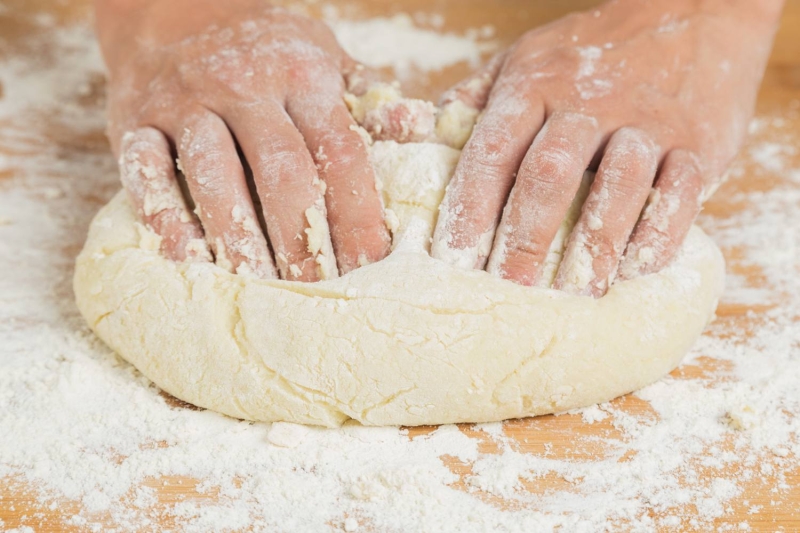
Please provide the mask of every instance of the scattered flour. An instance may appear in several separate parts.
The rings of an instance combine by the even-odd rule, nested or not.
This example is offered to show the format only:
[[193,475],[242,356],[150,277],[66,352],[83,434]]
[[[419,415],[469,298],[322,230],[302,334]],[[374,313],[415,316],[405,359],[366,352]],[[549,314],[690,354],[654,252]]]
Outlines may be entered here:
[[398,14],[390,18],[376,18],[358,21],[341,20],[336,17],[330,17],[328,22],[345,50],[357,60],[371,67],[392,67],[399,78],[405,78],[417,71],[432,71],[441,69],[460,62],[467,62],[473,67],[477,67],[481,60],[482,54],[495,48],[495,43],[480,38],[488,33],[471,31],[463,36],[452,34],[444,34],[431,30],[418,27],[410,16],[403,14]]
[[[728,187],[737,187],[739,176],[755,172],[771,176],[777,182],[757,193],[730,194],[726,202],[742,205],[736,215],[724,218],[701,217],[701,223],[731,256],[732,277],[722,307],[754,304],[742,317],[723,318],[712,325],[677,373],[625,400],[583,410],[576,422],[602,430],[589,437],[570,434],[564,444],[545,443],[543,450],[505,435],[509,424],[524,424],[532,434],[553,426],[553,418],[463,427],[445,426],[427,431],[349,426],[336,430],[249,423],[178,405],[100,343],[85,327],[74,305],[71,290],[72,265],[93,214],[119,187],[115,164],[99,136],[104,121],[101,95],[92,91],[101,66],[91,34],[83,25],[59,30],[41,27],[23,40],[32,59],[0,61],[0,238],[0,494],[27,495],[60,518],[56,528],[102,532],[112,522],[117,531],[160,530],[162,522],[182,531],[575,531],[748,530],[746,525],[713,521],[730,515],[733,504],[742,505],[755,521],[785,500],[800,452],[800,194],[797,183],[781,177],[797,172],[800,165],[787,146],[799,143],[790,126],[759,119],[754,130],[756,153],[737,162]],[[407,42],[409,27],[380,20],[361,22],[390,42]],[[745,486],[770,485],[773,502],[741,503]],[[195,489],[197,497],[158,502],[164,488],[187,484]],[[0,527],[32,532],[40,527],[41,515],[31,512],[16,523],[0,523]],[[650,406],[641,414],[633,414],[623,405],[630,400]],[[460,58],[473,58],[474,45],[463,43]],[[407,57],[389,56],[386,64],[414,63]],[[441,62],[417,62],[419,68],[439,68]],[[481,441],[493,442],[499,453],[484,450]],[[8,499],[0,499],[0,510],[13,511]],[[536,489],[547,478],[550,491]],[[359,27],[340,20],[340,29]]]

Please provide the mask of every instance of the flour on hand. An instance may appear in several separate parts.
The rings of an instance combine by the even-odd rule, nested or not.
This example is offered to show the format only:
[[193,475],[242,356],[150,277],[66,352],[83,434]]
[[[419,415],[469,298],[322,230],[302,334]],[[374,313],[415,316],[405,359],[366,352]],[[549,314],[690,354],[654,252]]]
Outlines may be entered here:
[[[74,285],[78,306],[93,330],[121,355],[168,392],[188,402],[243,419],[337,426],[350,419],[369,425],[411,425],[494,421],[562,411],[606,401],[655,381],[676,366],[712,316],[725,274],[720,252],[698,228],[692,231],[674,265],[657,274],[617,284],[600,300],[564,294],[545,287],[523,287],[483,271],[457,268],[429,257],[430,242],[444,192],[458,160],[459,151],[441,144],[377,141],[369,147],[384,205],[393,218],[394,252],[386,259],[336,278],[313,284],[237,277],[212,264],[170,262],[153,250],[140,247],[142,227],[124,195],[119,195],[95,217],[84,251],[78,258]],[[581,205],[576,201],[551,249],[545,274],[551,281]],[[365,98],[381,106],[385,98],[368,93]]]

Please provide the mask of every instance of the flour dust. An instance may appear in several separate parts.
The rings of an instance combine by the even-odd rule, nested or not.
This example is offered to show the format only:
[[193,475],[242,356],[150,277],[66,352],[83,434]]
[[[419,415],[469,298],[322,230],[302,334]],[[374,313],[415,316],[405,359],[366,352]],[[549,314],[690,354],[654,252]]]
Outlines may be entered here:
[[[751,143],[730,173],[733,190],[745,175],[765,185],[755,192],[728,194],[726,201],[740,206],[735,216],[703,216],[700,223],[732,257],[730,283],[721,304],[724,309],[743,309],[713,323],[676,373],[626,399],[564,415],[596,428],[594,437],[571,436],[569,454],[547,443],[540,450],[508,436],[508,427],[552,428],[553,418],[473,426],[444,426],[425,432],[351,425],[338,430],[249,423],[178,405],[91,335],[76,311],[71,290],[72,265],[93,214],[119,188],[116,167],[100,134],[104,124],[100,59],[90,31],[81,24],[58,30],[44,13],[28,21],[37,29],[23,39],[28,58],[0,60],[0,329],[0,506],[7,517],[16,511],[9,494],[31,499],[65,530],[102,531],[111,523],[119,531],[160,530],[166,522],[181,531],[604,531],[622,528],[633,531],[748,529],[749,525],[724,522],[735,507],[744,507],[753,519],[771,515],[770,503],[746,502],[745,488],[767,484],[777,506],[791,489],[787,476],[796,475],[800,438],[800,166],[796,156],[798,108],[781,117],[761,117],[753,122]],[[448,59],[388,58],[386,64],[434,68],[455,58],[472,60],[475,50],[467,43],[432,31],[425,37],[428,50],[447,49]],[[15,523],[0,523],[0,530],[36,531],[45,519],[40,512],[27,512]],[[389,43],[409,38],[407,24],[369,21]],[[196,496],[161,501],[165,488],[186,483]],[[351,22],[339,21],[339,30],[366,39]],[[634,413],[626,406],[632,402],[646,405]],[[552,490],[536,490],[544,479]]]

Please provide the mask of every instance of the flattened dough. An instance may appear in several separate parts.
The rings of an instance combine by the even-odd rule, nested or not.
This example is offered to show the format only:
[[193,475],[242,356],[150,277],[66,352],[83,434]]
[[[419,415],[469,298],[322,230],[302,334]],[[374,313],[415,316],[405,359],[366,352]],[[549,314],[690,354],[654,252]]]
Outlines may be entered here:
[[[359,269],[340,278],[311,284],[239,277],[210,264],[177,264],[158,254],[159,238],[138,223],[124,192],[117,195],[94,219],[85,248],[78,258],[74,284],[78,306],[94,331],[111,347],[164,390],[187,402],[243,419],[337,426],[351,418],[367,425],[411,425],[492,421],[557,412],[606,401],[655,381],[675,367],[712,316],[723,287],[724,266],[720,251],[701,230],[693,227],[675,263],[660,273],[613,285],[607,295],[599,299],[567,295],[544,287],[523,287],[479,271],[462,271],[428,257],[427,248],[438,205],[458,157],[458,151],[440,145],[374,143],[371,153],[395,238],[395,251],[388,259]],[[553,274],[571,221],[567,219],[547,261]]]

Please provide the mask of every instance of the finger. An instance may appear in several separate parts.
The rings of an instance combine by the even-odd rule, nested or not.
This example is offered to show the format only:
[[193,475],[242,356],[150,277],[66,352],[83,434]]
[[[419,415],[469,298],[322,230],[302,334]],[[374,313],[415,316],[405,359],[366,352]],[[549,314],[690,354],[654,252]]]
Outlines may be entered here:
[[678,251],[693,222],[700,210],[703,193],[703,177],[697,156],[688,150],[677,149],[667,155],[661,170],[641,218],[635,228],[619,269],[619,277],[624,280],[659,271],[671,261]]
[[390,140],[400,143],[426,142],[434,139],[436,124],[436,108],[429,101],[407,98],[402,98],[395,101],[383,103],[367,112],[361,124],[370,134],[374,140]]
[[469,138],[478,115],[485,107],[493,85],[504,63],[507,54],[505,52],[496,55],[482,68],[445,92],[440,99],[440,109],[436,119],[436,136],[438,141],[455,148],[459,149],[463,147]]
[[390,252],[391,238],[384,222],[382,204],[375,182],[375,175],[368,156],[367,147],[355,128],[355,122],[347,108],[336,94],[329,101],[318,97],[311,99],[303,98],[289,99],[288,111],[303,136],[316,165],[320,178],[326,184],[325,195],[332,243],[340,272],[345,273],[364,265],[383,259]]
[[549,118],[529,149],[520,168],[516,182],[511,192],[495,237],[494,244],[487,268],[488,272],[524,285],[534,285],[538,280],[550,246],[567,211],[580,186],[581,179],[600,143],[600,133],[597,121],[593,118],[573,113],[558,113]]
[[354,60],[349,56],[343,53],[342,58],[342,66],[341,68],[346,87],[348,92],[357,96],[361,96],[365,94],[369,88],[377,84],[381,83],[381,76],[379,72]]
[[[428,101],[405,98],[397,86],[385,83],[377,83],[370,86],[362,95],[358,96],[349,93],[342,95],[355,121],[365,129],[373,140],[392,140],[396,142],[420,142],[433,141],[435,137],[436,117],[436,107]],[[313,101],[312,95],[306,94],[304,101]],[[318,91],[330,91],[330,87],[318,87]]]
[[175,175],[174,163],[168,142],[162,133],[154,128],[144,127],[123,135],[121,146],[121,156],[119,161],[122,184],[128,192],[137,212],[144,223],[162,237],[161,250],[169,258],[176,261],[192,260],[211,261],[212,257],[204,239],[203,232],[198,220],[189,210],[184,199]]
[[252,170],[269,238],[281,276],[286,280],[314,281],[336,277],[338,272],[331,242],[324,196],[324,183],[319,180],[316,168],[303,138],[283,108],[276,104],[235,110],[228,117],[246,158]]
[[515,174],[543,121],[544,107],[540,101],[530,99],[520,90],[509,85],[501,88],[492,95],[483,116],[466,145],[439,209],[439,216],[432,243],[432,255],[455,266],[468,269],[483,268],[492,246],[495,228],[513,183]]
[[578,221],[569,239],[555,282],[554,287],[571,293],[599,297],[603,295],[613,281],[622,253],[649,194],[657,168],[659,152],[654,142],[643,131],[633,128],[622,128],[611,136]]
[[[379,81],[379,76],[345,56],[342,76],[346,81],[347,92],[343,97],[357,123],[365,129],[373,140],[391,140],[402,143],[435,141],[436,129],[437,108],[429,101],[403,97],[398,85]],[[301,102],[313,102],[314,91],[316,95],[330,93],[331,85],[326,86],[318,79],[310,80],[305,89],[295,100]]]
[[455,102],[459,102],[470,108],[479,110],[484,108],[495,80],[500,72],[507,56],[507,51],[495,55],[487,64],[443,93],[439,103],[440,107],[445,107]]
[[186,117],[179,134],[178,152],[182,169],[186,176],[188,188],[196,205],[196,210],[205,230],[207,239],[214,253],[217,265],[231,272],[263,278],[276,278],[277,274],[263,233],[259,225],[247,185],[243,169],[233,139],[224,122],[216,115],[202,108]]

